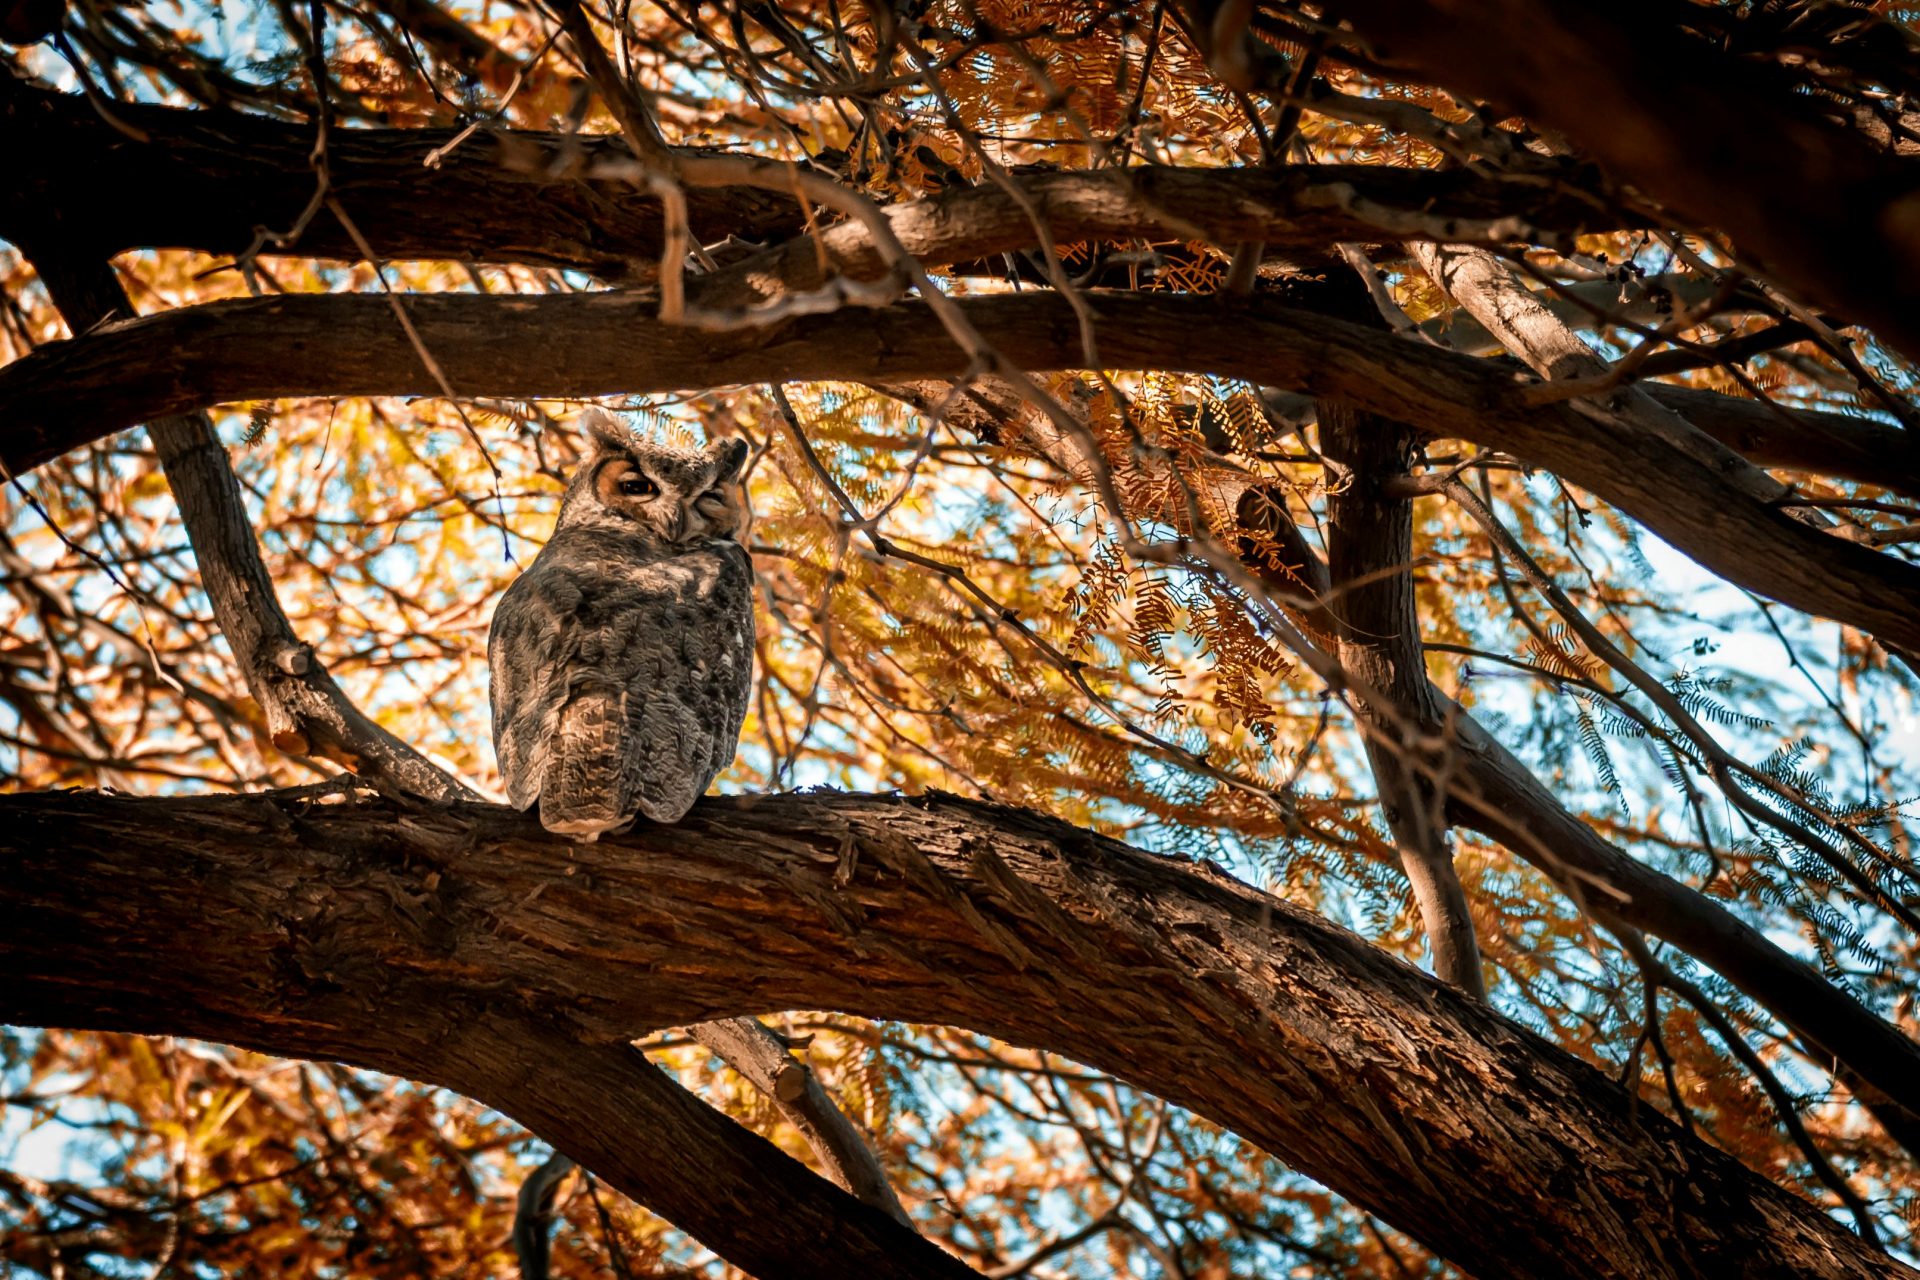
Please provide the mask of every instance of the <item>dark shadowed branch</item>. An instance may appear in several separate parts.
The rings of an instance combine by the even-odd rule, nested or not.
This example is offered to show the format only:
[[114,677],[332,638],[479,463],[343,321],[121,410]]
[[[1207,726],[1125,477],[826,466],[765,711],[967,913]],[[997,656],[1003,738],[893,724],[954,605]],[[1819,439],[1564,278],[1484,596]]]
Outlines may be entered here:
[[1386,482],[1407,470],[1415,438],[1412,430],[1388,419],[1354,411],[1340,401],[1322,400],[1318,408],[1322,456],[1341,473],[1329,482],[1327,533],[1330,613],[1337,623],[1339,666],[1356,685],[1370,692],[1356,699],[1356,713],[1371,720],[1366,753],[1379,789],[1385,816],[1425,925],[1435,973],[1480,999],[1487,997],[1473,921],[1452,857],[1443,786],[1434,786],[1429,774],[1448,769],[1441,747],[1449,744],[1421,649],[1412,564],[1413,503],[1387,495]]
[[1738,59],[1686,28],[1691,7],[1668,0],[1621,0],[1605,5],[1564,5],[1535,0],[1421,0],[1417,3],[1342,0],[1330,9],[1354,23],[1373,58],[1561,131],[1607,167],[1613,177],[1635,184],[1703,227],[1724,230],[1754,262],[1814,302],[1865,323],[1911,357],[1920,350],[1920,167],[1873,145],[1868,138],[1822,117],[1817,96],[1798,91],[1772,66]]
[[[74,250],[104,254],[157,246],[239,254],[252,243],[256,226],[289,227],[312,194],[311,129],[240,113],[125,104],[116,110],[148,137],[143,143],[109,126],[78,96],[47,93],[0,78],[0,138],[7,139],[14,177],[0,196],[0,236],[25,244],[55,236]],[[457,135],[451,129],[339,130],[329,144],[331,187],[371,247],[385,259],[429,258],[566,267],[617,280],[658,259],[662,246],[660,201],[620,174],[631,155],[617,138],[483,129],[431,167],[423,162]],[[1395,240],[1421,234],[1471,241],[1537,235],[1554,238],[1613,227],[1591,202],[1482,176],[1353,165],[1212,171],[1149,165],[1128,170],[1029,176],[1019,185],[1060,238],[1193,236],[1226,244],[1254,236],[1277,248],[1322,248],[1341,239]],[[963,262],[1034,244],[1033,222],[1008,193],[992,187],[970,187],[889,210],[903,243],[927,264]],[[800,235],[806,220],[793,198],[759,188],[732,186],[687,191],[689,229],[696,240],[777,243]],[[819,249],[800,237],[757,265],[800,289],[814,287],[822,265],[859,277],[881,269],[871,238],[855,223],[828,229]],[[283,253],[358,260],[362,252],[338,220],[323,210]],[[165,189],[177,199],[134,203],[118,197],[125,189]]]

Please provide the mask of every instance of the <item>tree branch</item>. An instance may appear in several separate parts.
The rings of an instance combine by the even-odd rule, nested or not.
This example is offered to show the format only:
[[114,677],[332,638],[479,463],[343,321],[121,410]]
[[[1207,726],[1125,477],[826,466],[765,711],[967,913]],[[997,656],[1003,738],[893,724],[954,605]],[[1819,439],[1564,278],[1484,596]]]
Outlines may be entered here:
[[[106,124],[81,98],[29,88],[0,70],[0,130],[13,176],[0,190],[0,236],[32,251],[49,242],[62,253],[106,257],[133,248],[184,248],[239,255],[253,245],[258,227],[291,227],[313,194],[312,128],[237,112],[116,103],[115,113],[148,137],[140,142]],[[661,203],[624,180],[588,177],[600,166],[629,158],[623,142],[613,137],[483,129],[429,168],[428,159],[455,139],[459,129],[335,129],[327,146],[331,190],[373,249],[389,260],[424,258],[525,264],[582,270],[607,279],[626,279],[636,259],[657,260],[661,245]],[[775,192],[730,187],[688,193],[688,219],[703,244],[736,235],[752,240],[782,239],[799,233],[805,222],[797,203]],[[356,261],[363,255],[345,226],[323,208],[287,252]],[[166,192],[166,200],[128,200],[128,191]]]
[[[714,1113],[680,1093],[652,1090],[625,1040],[645,1030],[776,1008],[807,1007],[958,1025],[1071,1055],[1235,1130],[1476,1274],[1553,1274],[1571,1254],[1598,1275],[1893,1276],[1910,1274],[1810,1206],[1651,1115],[1596,1071],[1316,916],[1236,882],[1026,813],[953,800],[815,796],[700,802],[684,823],[579,846],[556,842],[522,816],[490,806],[308,801],[295,794],[148,801],[72,793],[0,798],[1,1018],[14,1022],[192,1035],[285,1055],[330,1057],[456,1088],[515,1116],[614,1185],[647,1199],[681,1188],[669,1216],[748,1269],[783,1275],[903,1274],[900,1249],[932,1247],[816,1178],[804,1194],[839,1219],[812,1241],[774,1237],[750,1202],[710,1203],[682,1134]],[[729,1127],[729,1175],[785,1184],[781,1165]],[[653,1142],[624,1136],[641,1097]]]
[[[239,254],[253,243],[256,228],[290,226],[312,194],[311,129],[249,114],[126,103],[114,109],[149,138],[138,142],[102,121],[83,98],[33,89],[0,75],[0,136],[9,148],[10,182],[0,193],[0,237],[24,244],[57,235],[66,249],[106,256],[132,248],[174,247]],[[632,155],[618,137],[485,129],[430,168],[426,159],[457,136],[451,129],[339,129],[328,143],[332,188],[370,244],[386,259],[433,258],[568,267],[612,279],[628,278],[635,260],[657,260],[663,247],[660,200],[615,173]],[[1201,170],[1165,166],[1027,176],[1019,185],[1062,238],[1192,237],[1229,245],[1253,235],[1278,248],[1319,248],[1347,239],[1396,241],[1421,233],[1463,241],[1563,237],[1615,227],[1591,202],[1464,170],[1441,172],[1362,165]],[[961,262],[1035,244],[1033,223],[1008,192],[983,185],[890,210],[909,249],[930,264]],[[797,201],[783,193],[745,187],[687,188],[688,218],[694,239],[797,240],[777,251],[778,275],[800,290],[818,285],[820,261]],[[856,224],[827,230],[824,250],[838,270],[856,277],[885,269],[869,236]],[[356,261],[362,254],[344,227],[323,211],[285,253]],[[167,201],[126,201],[132,189],[168,191]]]
[[[263,560],[233,470],[205,412],[156,417],[148,427],[179,509],[214,615],[252,694],[263,710],[273,748],[294,756],[322,756],[380,786],[435,798],[478,798],[472,790],[361,712],[338,686],[311,647],[299,640],[281,605]],[[107,261],[42,255],[32,261],[72,332],[82,333],[113,317],[133,316],[133,306]]]
[[1740,60],[1684,32],[1690,7],[1661,0],[1620,0],[1604,6],[1548,3],[1544,0],[1339,0],[1332,13],[1350,18],[1376,59],[1558,130],[1620,178],[1670,204],[1697,227],[1722,229],[1757,263],[1813,303],[1864,322],[1912,359],[1920,353],[1920,169],[1822,117],[1818,97],[1797,91],[1777,68]]
[[[1451,727],[1440,752],[1447,761],[1448,821],[1480,831],[1547,875],[1582,909],[1604,922],[1652,933],[1711,967],[1802,1038],[1814,1060],[1825,1064],[1875,1116],[1893,1139],[1920,1155],[1920,1047],[1719,903],[1686,884],[1653,870],[1611,844],[1563,804],[1526,766],[1490,736],[1467,710],[1429,683],[1423,695],[1402,696],[1405,707],[1436,707],[1432,722]],[[1283,504],[1250,487],[1238,501],[1239,523],[1282,551],[1283,563],[1272,563],[1264,547],[1243,542],[1240,555],[1253,574],[1297,602],[1292,614],[1305,631],[1298,644],[1337,643],[1332,608],[1312,604],[1328,595],[1329,570],[1293,526]],[[1301,652],[1311,669],[1328,669],[1324,654]],[[1403,705],[1394,705],[1394,719],[1407,718]]]
[[[1573,328],[1519,281],[1512,269],[1483,248],[1417,241],[1407,247],[1422,270],[1510,352],[1546,381],[1606,380],[1610,366]],[[1581,412],[1609,415],[1612,432],[1643,432],[1713,469],[1760,503],[1777,503],[1789,495],[1787,487],[1660,404],[1638,386],[1625,383],[1581,406]]]
[[[1920,650],[1920,567],[1810,528],[1652,433],[1616,430],[1563,404],[1529,405],[1513,375],[1496,365],[1386,336],[1328,317],[1260,304],[1238,307],[1222,299],[1090,294],[1102,322],[1101,358],[1112,367],[1205,372],[1349,401],[1437,436],[1463,439],[1507,452],[1591,490],[1712,571],[1784,604],[1848,623],[1904,649]],[[9,467],[19,467],[137,422],[226,401],[312,395],[435,395],[441,392],[381,297],[331,294],[222,302],[106,326],[76,340],[48,345],[0,370],[0,419],[9,423]],[[716,334],[660,323],[650,293],[548,297],[417,296],[406,302],[413,326],[461,394],[513,396],[633,394],[779,379],[905,380],[956,376],[966,364],[938,319],[918,303],[804,318]],[[1062,298],[1027,295],[954,301],[990,343],[1034,369],[1074,368],[1084,360],[1076,317]]]
[[910,1226],[910,1222],[873,1150],[806,1064],[792,1057],[782,1036],[753,1017],[696,1023],[687,1030],[771,1100],[784,1117],[800,1131],[831,1180],[867,1204]]
[[[1451,769],[1444,750],[1453,745],[1442,724],[1436,692],[1427,677],[1414,592],[1412,501],[1387,495],[1384,482],[1406,473],[1415,438],[1411,429],[1389,419],[1355,411],[1340,401],[1319,401],[1319,447],[1329,466],[1327,520],[1329,612],[1337,622],[1339,666],[1362,690],[1355,713],[1372,722],[1364,743],[1386,819],[1425,926],[1436,975],[1483,1001],[1487,996],[1472,916],[1452,860],[1443,788],[1432,786],[1428,775]],[[1385,699],[1387,707],[1372,706],[1372,697]]]

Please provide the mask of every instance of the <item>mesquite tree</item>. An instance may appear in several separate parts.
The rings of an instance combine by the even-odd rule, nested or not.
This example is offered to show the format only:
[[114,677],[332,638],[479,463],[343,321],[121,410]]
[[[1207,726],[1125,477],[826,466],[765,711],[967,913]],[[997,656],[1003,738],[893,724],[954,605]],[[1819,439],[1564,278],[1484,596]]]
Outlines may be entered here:
[[[1405,0],[649,0],[318,0],[131,6],[8,0],[0,94],[0,504],[0,1019],[1,1265],[28,1274],[982,1276],[1904,1276],[1920,1218],[1920,885],[1906,810],[1920,786],[1913,701],[1920,661],[1920,73],[1903,18],[1852,4]],[[738,762],[684,822],[574,846],[496,802],[482,652],[491,605],[549,530],[587,399],[661,436],[747,440],[759,613],[756,689]]]

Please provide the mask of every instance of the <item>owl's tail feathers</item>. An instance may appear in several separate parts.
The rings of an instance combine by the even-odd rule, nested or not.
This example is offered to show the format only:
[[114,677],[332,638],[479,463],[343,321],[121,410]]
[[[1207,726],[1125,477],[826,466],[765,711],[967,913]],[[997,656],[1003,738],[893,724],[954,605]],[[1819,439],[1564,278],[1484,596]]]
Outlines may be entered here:
[[622,689],[584,687],[574,690],[561,710],[549,743],[549,756],[541,783],[539,802],[541,824],[549,831],[590,843],[601,833],[627,826],[636,814],[623,769],[626,716]]

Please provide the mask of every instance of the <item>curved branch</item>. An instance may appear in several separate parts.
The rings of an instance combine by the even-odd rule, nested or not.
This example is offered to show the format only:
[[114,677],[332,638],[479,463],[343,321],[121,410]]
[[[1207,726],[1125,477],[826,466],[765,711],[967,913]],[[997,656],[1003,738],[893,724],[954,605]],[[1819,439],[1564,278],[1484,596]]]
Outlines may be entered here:
[[[1204,372],[1342,399],[1434,435],[1469,440],[1548,468],[1615,505],[1684,553],[1733,582],[1799,609],[1852,624],[1890,644],[1920,651],[1920,567],[1822,533],[1759,501],[1707,463],[1626,420],[1596,419],[1559,404],[1529,405],[1514,374],[1501,366],[1387,336],[1330,317],[1262,304],[1238,306],[1221,299],[1094,294],[1103,361],[1111,367]],[[325,294],[215,303],[103,327],[77,340],[49,345],[0,370],[0,419],[8,423],[8,465],[17,468],[134,423],[222,402],[313,395],[439,395],[443,390],[381,296]],[[956,376],[967,363],[927,307],[909,303],[715,333],[662,324],[651,293],[558,296],[409,295],[404,302],[414,328],[458,394],[516,396],[634,394],[773,380],[893,381]],[[1084,360],[1076,317],[1065,301],[1049,294],[954,301],[989,342],[1030,369],[1072,369]]]
[[[632,1189],[657,1164],[684,1164],[675,1147],[627,1141],[619,1124],[644,1073],[624,1041],[647,1029],[793,1006],[960,1025],[1076,1057],[1226,1125],[1476,1274],[1554,1274],[1574,1255],[1596,1276],[1910,1276],[1809,1205],[1649,1113],[1596,1071],[1319,917],[1225,877],[1029,814],[947,798],[799,797],[701,801],[685,823],[582,846],[557,843],[522,816],[488,805],[319,804],[296,794],[150,801],[72,793],[1,798],[0,1018],[16,1022],[202,1036],[284,1055],[331,1057],[460,1089],[512,1114],[617,1186]],[[839,1196],[858,1239],[899,1225],[817,1180],[814,1194]],[[686,1227],[702,1212],[696,1188],[670,1213]],[[765,1274],[832,1274],[789,1261]]]
[[[313,196],[312,127],[236,112],[117,103],[114,114],[147,136],[137,141],[101,120],[83,98],[28,88],[0,70],[0,142],[8,155],[9,181],[0,187],[0,237],[34,250],[49,246],[76,255],[109,256],[132,248],[183,248],[237,255],[256,243],[256,230],[291,228]],[[460,129],[335,129],[328,142],[329,187],[373,249],[388,259],[430,258],[525,264],[582,270],[607,279],[626,278],[634,258],[657,258],[661,244],[661,203],[625,181],[585,178],[596,167],[629,154],[616,137],[483,129],[429,167],[429,158],[455,141]],[[734,235],[756,240],[797,235],[806,223],[797,202],[765,191],[733,188],[693,192],[688,197],[689,223],[704,244]],[[321,209],[289,252],[314,257],[360,261],[362,250],[330,211]],[[129,200],[128,191],[165,192],[166,199]]]
[[1620,178],[1669,203],[1697,226],[1723,229],[1757,262],[1812,302],[1864,321],[1913,359],[1920,353],[1920,168],[1821,116],[1821,97],[1799,91],[1775,66],[1743,61],[1685,32],[1692,7],[1664,0],[1617,0],[1605,5],[1560,4],[1534,0],[1339,0],[1332,13],[1350,18],[1376,59],[1558,130]]
[[[1402,667],[1371,688],[1400,699],[1392,710],[1403,723],[1432,724],[1446,732],[1444,777],[1448,785],[1447,820],[1484,833],[1550,877],[1577,906],[1606,922],[1657,935],[1712,968],[1801,1037],[1814,1061],[1826,1063],[1897,1142],[1920,1155],[1920,1046],[1828,982],[1819,973],[1701,891],[1652,869],[1611,844],[1565,805],[1531,770],[1490,736],[1471,714],[1431,683],[1409,688]],[[1332,609],[1308,603],[1328,597],[1330,570],[1293,526],[1284,506],[1251,487],[1239,497],[1240,527],[1261,532],[1266,546],[1281,550],[1280,564],[1250,538],[1240,550],[1249,571],[1298,603],[1287,605],[1303,631],[1295,645],[1338,644]],[[1311,669],[1325,670],[1326,659],[1301,651]]]
[[[214,616],[252,695],[262,708],[273,748],[295,756],[321,756],[382,787],[440,799],[478,799],[477,793],[366,715],[348,698],[311,648],[299,639],[281,604],[259,549],[235,474],[205,412],[155,418],[148,429],[177,503]],[[110,317],[132,315],[133,309],[109,262],[40,256],[33,259],[42,281],[72,331],[82,332]]]

